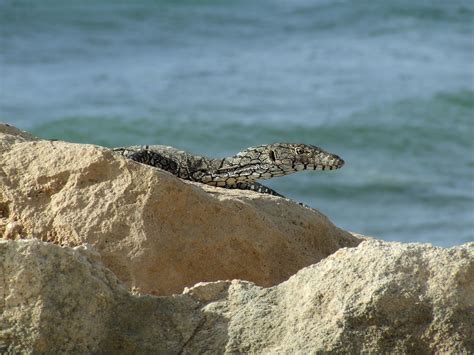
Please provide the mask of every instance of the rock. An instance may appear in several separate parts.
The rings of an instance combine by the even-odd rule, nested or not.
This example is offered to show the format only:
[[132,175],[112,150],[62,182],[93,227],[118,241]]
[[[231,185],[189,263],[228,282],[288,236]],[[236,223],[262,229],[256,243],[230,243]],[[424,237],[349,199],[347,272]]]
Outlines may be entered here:
[[10,126],[0,125],[0,233],[5,239],[30,237],[66,246],[77,246],[86,243],[93,245],[101,255],[103,262],[130,289],[143,293],[165,295],[179,292],[195,283],[229,279],[244,279],[262,286],[275,285],[287,279],[301,268],[315,263],[343,247],[354,247],[363,240],[338,228],[319,212],[299,205],[287,199],[246,191],[222,189],[184,181],[166,172],[121,157],[102,147],[58,141],[39,140]]
[[18,222],[14,221],[15,222],[9,222],[5,227],[5,231],[3,237],[5,239],[13,239],[21,237],[22,227]]
[[355,248],[344,248],[316,264],[303,269],[286,281],[276,286],[263,288],[249,282],[237,280],[201,283],[179,295],[167,296],[144,296],[131,294],[100,261],[100,256],[90,245],[72,248],[34,240],[0,241],[0,253],[3,275],[0,279],[1,306],[0,352],[69,353],[164,353],[168,354],[223,353],[473,353],[474,346],[474,243],[447,249],[437,248],[430,245],[390,243],[373,240],[365,241]]
[[37,140],[37,138],[27,132],[19,130],[17,128],[7,124],[0,123],[0,151],[7,149],[13,144],[18,143]]

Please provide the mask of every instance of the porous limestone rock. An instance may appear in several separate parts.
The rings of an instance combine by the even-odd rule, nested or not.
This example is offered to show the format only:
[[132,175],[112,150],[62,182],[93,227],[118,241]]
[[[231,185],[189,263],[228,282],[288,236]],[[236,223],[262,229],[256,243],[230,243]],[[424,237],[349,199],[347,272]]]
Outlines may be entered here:
[[58,141],[39,140],[13,127],[0,123],[0,235],[5,239],[17,239],[27,236],[68,246],[76,246],[86,243],[93,245],[100,253],[103,261],[127,287],[146,293],[158,295],[172,294],[201,281],[213,281],[221,279],[244,279],[262,286],[271,286],[287,279],[301,268],[317,262],[342,247],[354,247],[363,240],[336,227],[319,212],[282,198],[247,191],[222,189],[184,181],[164,171],[123,158],[102,147]]
[[2,276],[0,280],[0,353],[157,353],[176,354],[219,353],[384,353],[410,354],[441,353],[469,354],[474,352],[474,243],[447,249],[437,248],[430,245],[390,243],[373,240],[365,241],[355,248],[343,248],[320,262],[303,269],[286,281],[276,286],[265,288],[240,280],[201,283],[185,290],[183,294],[170,296],[144,296],[130,293],[100,261],[100,255],[89,245],[72,248],[34,240],[0,240],[0,257]]

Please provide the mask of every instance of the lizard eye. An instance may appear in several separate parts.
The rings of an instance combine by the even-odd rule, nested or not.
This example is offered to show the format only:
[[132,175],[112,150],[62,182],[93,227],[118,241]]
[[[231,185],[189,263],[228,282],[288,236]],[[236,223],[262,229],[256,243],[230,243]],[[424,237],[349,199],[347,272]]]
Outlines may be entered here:
[[302,154],[304,153],[304,149],[300,147],[297,147],[295,150],[296,153],[298,154]]
[[274,151],[272,150],[270,150],[269,155],[269,157],[271,161],[275,161],[276,160]]

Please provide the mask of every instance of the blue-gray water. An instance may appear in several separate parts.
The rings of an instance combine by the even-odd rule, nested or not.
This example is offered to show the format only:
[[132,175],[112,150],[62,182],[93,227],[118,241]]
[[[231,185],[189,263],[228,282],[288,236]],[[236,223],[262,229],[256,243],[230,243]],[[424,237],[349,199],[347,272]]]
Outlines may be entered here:
[[44,137],[111,146],[134,144],[167,144],[210,156],[225,156],[252,145],[281,141],[313,144],[340,155],[346,160],[346,167],[334,172],[305,172],[268,181],[268,185],[287,196],[315,207],[328,215],[339,227],[388,240],[428,242],[445,246],[474,241],[474,86],[473,1],[419,1],[415,0],[373,1],[333,0],[293,1],[138,1],[134,2],[46,0],[40,1],[0,1],[0,119]]

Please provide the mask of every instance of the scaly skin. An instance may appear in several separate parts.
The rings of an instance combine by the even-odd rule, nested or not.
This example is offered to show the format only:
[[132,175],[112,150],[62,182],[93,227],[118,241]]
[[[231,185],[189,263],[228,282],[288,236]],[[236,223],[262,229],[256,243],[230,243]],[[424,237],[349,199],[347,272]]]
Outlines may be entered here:
[[168,171],[181,178],[214,186],[229,188],[247,189],[279,196],[283,196],[255,181],[285,175],[304,170],[332,170],[340,168],[344,165],[344,161],[338,156],[311,145],[284,143],[274,143],[276,144],[263,145],[249,148],[231,157],[216,159],[192,155],[186,152],[170,147],[157,145],[149,146],[135,146],[112,149],[130,159]]

